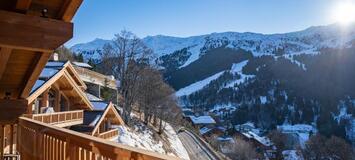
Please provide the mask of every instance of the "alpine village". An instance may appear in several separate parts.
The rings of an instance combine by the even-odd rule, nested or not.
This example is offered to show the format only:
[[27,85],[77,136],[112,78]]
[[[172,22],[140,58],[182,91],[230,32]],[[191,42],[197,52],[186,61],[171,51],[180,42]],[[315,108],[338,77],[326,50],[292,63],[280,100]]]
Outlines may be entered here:
[[[81,7],[88,5],[82,0],[0,0],[0,160],[191,160],[355,160],[355,116],[354,70],[349,68],[355,67],[355,25],[348,25],[347,31],[341,30],[343,26],[336,24],[308,28],[301,31],[279,34],[269,34],[229,32],[217,33],[182,38],[162,35],[148,36],[142,39],[125,29],[115,34],[113,39],[108,40],[97,38],[91,42],[74,44],[67,49],[67,43],[73,38],[76,25],[80,19],[74,19]],[[331,85],[327,75],[341,76]],[[332,68],[324,64],[334,64]],[[111,2],[99,1],[103,4]]]

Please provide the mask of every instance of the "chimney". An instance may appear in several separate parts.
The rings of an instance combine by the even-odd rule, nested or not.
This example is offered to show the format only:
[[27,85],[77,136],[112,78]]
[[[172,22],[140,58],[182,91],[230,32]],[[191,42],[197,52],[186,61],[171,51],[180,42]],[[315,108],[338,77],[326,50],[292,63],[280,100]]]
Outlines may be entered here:
[[54,52],[52,56],[53,57],[53,61],[59,61],[59,57],[58,53]]

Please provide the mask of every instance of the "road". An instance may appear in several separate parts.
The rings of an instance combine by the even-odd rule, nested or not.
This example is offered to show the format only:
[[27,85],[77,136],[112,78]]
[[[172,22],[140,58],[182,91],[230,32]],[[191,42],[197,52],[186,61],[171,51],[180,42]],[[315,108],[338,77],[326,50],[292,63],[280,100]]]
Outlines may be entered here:
[[190,133],[188,133],[185,131],[178,133],[178,135],[180,139],[183,144],[189,155],[191,160],[217,160],[217,158],[216,158],[198,141],[196,137],[195,137]]

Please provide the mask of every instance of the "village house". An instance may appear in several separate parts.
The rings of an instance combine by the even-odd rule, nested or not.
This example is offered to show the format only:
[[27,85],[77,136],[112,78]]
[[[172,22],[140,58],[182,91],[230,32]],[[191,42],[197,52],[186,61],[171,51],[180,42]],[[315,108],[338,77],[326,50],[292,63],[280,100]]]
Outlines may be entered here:
[[199,129],[207,126],[211,127],[215,125],[216,123],[214,119],[210,116],[190,116],[189,119],[193,126],[197,129]]

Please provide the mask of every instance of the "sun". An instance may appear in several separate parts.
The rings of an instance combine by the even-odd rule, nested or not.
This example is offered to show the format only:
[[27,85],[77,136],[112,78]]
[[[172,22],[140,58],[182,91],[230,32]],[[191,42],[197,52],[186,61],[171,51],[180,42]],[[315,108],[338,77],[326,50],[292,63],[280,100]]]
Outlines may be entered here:
[[344,1],[338,4],[334,7],[333,16],[334,20],[342,25],[349,25],[351,23],[355,22],[355,3],[349,1],[345,2]]

